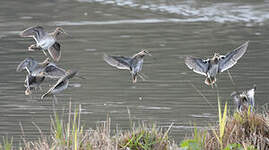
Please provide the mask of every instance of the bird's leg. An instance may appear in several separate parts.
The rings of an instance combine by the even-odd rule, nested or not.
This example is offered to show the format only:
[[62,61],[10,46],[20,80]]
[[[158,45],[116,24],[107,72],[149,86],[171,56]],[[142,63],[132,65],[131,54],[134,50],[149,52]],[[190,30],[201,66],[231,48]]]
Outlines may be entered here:
[[214,84],[216,88],[217,86],[218,85],[214,82],[216,82],[216,78],[214,77],[209,77],[211,87],[214,88]]
[[133,83],[136,83],[137,81],[137,74],[132,74],[132,79]]
[[212,90],[214,87],[214,85],[212,83],[211,86]]
[[45,50],[42,50],[42,51],[45,55],[46,56],[47,56],[47,52],[46,54]]
[[[211,83],[210,85],[211,85],[212,89],[214,88],[214,83],[212,83],[212,81],[210,81]],[[210,79],[211,80],[211,79]]]
[[31,95],[32,92],[31,92],[30,88],[27,88],[25,91],[25,95]]
[[211,77],[207,77],[204,82],[205,84],[212,87],[213,89],[214,83],[212,81]]
[[41,88],[43,87],[39,86],[39,91],[40,89],[42,93],[43,89]]
[[209,76],[208,80],[209,79],[210,86],[211,84],[212,90],[214,88],[213,85],[214,87],[213,82],[210,76]]
[[35,44],[33,44],[29,46],[28,49],[30,51],[40,50],[42,49]]
[[30,45],[28,48],[29,51],[35,51],[36,44],[32,44],[34,45]]

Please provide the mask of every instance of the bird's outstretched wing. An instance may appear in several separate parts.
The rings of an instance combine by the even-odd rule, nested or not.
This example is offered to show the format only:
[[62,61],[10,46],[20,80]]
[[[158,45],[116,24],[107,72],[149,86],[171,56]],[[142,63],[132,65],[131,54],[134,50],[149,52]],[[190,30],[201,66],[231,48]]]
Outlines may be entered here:
[[77,71],[67,71],[67,72],[64,76],[60,78],[54,86],[55,87],[60,83],[66,80],[68,80],[74,77],[77,73]]
[[55,85],[54,84],[53,89],[56,89],[60,87],[64,84],[66,83],[64,82],[68,82],[66,81],[74,77],[77,73],[77,71],[70,71],[66,73],[66,75],[59,79]]
[[45,77],[54,78],[58,78],[63,77],[66,73],[66,71],[65,70],[61,68],[56,66],[57,65],[50,63],[52,64],[50,64],[44,68],[43,72]]
[[79,71],[68,71],[64,77],[63,76],[62,80],[68,80],[74,77],[78,72]]
[[55,42],[52,46],[48,48],[48,51],[51,56],[53,59],[53,60],[58,62],[59,61],[61,56],[61,52],[60,47],[61,47],[59,43],[57,42]]
[[[26,59],[22,61],[21,61],[19,65],[18,65],[16,70],[17,72],[21,72],[24,68],[25,70],[26,68],[29,63],[27,59]],[[30,74],[30,73],[29,72],[29,74]]]
[[58,89],[64,87],[62,86],[66,86],[67,83],[68,85],[68,80],[74,77],[77,73],[77,71],[70,71],[66,73],[66,75],[60,78],[55,85],[50,88],[46,93],[41,96],[41,99],[43,99],[43,98],[48,96],[52,94],[51,93],[54,89]]
[[194,58],[190,56],[187,56],[185,59],[185,63],[188,67],[190,69],[199,74],[207,76],[207,74],[206,73],[209,67],[209,60],[205,60],[198,58]]
[[130,70],[130,68],[131,64],[130,66],[131,59],[130,57],[118,56],[109,56],[105,54],[104,55],[104,61],[108,63],[110,65],[115,67],[119,69],[125,69]]
[[32,37],[34,38],[36,42],[38,42],[45,36],[46,36],[47,33],[45,32],[43,27],[38,25],[38,26],[31,27],[26,29],[20,33],[20,36],[25,37]]
[[245,53],[247,49],[248,45],[248,41],[246,42],[231,52],[230,52],[224,56],[221,57],[219,63],[219,71],[222,72],[230,68],[237,63],[237,62]]
[[20,72],[24,69],[26,69],[29,74],[31,74],[33,70],[38,64],[33,58],[29,57],[27,58],[20,62],[20,63],[17,67],[16,71],[19,72]]

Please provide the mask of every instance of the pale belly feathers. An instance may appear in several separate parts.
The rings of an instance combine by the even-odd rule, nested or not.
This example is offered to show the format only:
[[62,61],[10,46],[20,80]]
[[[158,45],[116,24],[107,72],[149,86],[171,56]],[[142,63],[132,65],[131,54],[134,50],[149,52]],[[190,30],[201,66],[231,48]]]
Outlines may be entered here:
[[53,37],[49,36],[46,36],[48,37],[43,37],[45,38],[41,39],[39,43],[37,43],[37,46],[41,47],[41,48],[46,50],[50,47],[55,43],[55,39]]
[[215,77],[216,76],[218,72],[219,66],[218,64],[214,64],[214,66],[213,64],[209,70],[208,69],[207,76],[210,77]]

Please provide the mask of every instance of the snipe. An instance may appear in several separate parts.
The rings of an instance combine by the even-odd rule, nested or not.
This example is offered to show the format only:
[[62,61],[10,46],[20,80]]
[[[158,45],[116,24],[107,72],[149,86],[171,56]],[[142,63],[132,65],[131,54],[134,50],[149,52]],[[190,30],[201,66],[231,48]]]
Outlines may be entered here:
[[253,85],[253,88],[239,92],[234,91],[231,95],[231,96],[233,99],[236,106],[238,112],[244,111],[248,110],[248,107],[250,107],[252,112],[254,109],[255,104],[255,100],[254,98],[256,89],[256,85]]
[[220,55],[216,53],[214,54],[213,58],[209,59],[204,59],[196,58],[189,56],[188,55],[185,59],[185,63],[189,69],[190,69],[199,74],[206,76],[205,84],[213,86],[213,85],[216,81],[216,77],[218,73],[223,72],[228,69],[234,66],[240,58],[244,55],[246,51],[248,46],[248,42],[246,42],[240,46],[231,52],[230,52],[225,55]]
[[29,51],[42,50],[47,57],[47,53],[45,51],[47,50],[54,61],[59,61],[61,56],[60,44],[57,42],[61,36],[59,35],[64,33],[68,35],[61,27],[57,27],[54,32],[50,33],[46,32],[43,27],[38,25],[38,26],[31,27],[26,29],[19,34],[23,37],[33,37],[36,43],[28,47],[28,49]]
[[104,55],[104,61],[108,63],[110,65],[119,69],[122,69],[129,70],[131,74],[133,83],[136,83],[137,81],[137,76],[140,75],[140,71],[142,70],[143,60],[144,60],[144,56],[149,55],[147,56],[151,56],[151,55],[147,50],[143,50],[138,53],[132,56],[133,57],[119,56],[109,56],[105,54]]
[[44,81],[45,77],[43,76],[38,76],[34,75],[34,72],[40,72],[44,66],[45,67],[48,63],[49,65],[49,59],[44,60],[43,62],[39,63],[32,58],[31,57],[24,59],[17,67],[17,72],[21,72],[23,70],[27,70],[27,76],[26,74],[25,85],[24,84],[25,88],[26,86],[25,95],[30,95],[32,89],[40,88],[41,90],[40,84]]
[[41,96],[41,99],[43,99],[48,96],[54,96],[55,100],[56,98],[56,96],[55,95],[61,92],[67,88],[69,83],[69,80],[74,77],[77,73],[77,71],[67,71],[66,75],[60,78],[55,85],[50,88],[46,93]]

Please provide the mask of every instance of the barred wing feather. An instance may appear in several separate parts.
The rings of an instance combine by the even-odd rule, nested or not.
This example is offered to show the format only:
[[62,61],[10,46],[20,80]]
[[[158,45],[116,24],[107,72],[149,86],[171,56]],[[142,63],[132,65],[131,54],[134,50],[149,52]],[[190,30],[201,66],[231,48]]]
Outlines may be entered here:
[[45,36],[46,36],[47,33],[45,32],[43,27],[41,26],[34,26],[36,27],[31,27],[26,29],[19,34],[23,37],[33,37],[37,43],[40,42],[41,39]]
[[247,42],[243,44],[242,45],[231,52],[230,52],[224,56],[221,57],[219,62],[220,64],[219,63],[219,68],[220,72],[222,72],[230,68],[237,63],[238,60],[244,55],[246,51],[248,46],[248,42]]
[[55,42],[52,46],[48,48],[48,51],[51,56],[53,59],[53,60],[58,62],[59,61],[61,56],[61,52],[60,47],[61,47],[59,43],[57,42]]
[[119,69],[125,69],[130,70],[130,66],[131,58],[122,56],[109,56],[105,54],[104,55],[104,61],[108,63],[110,65]]
[[185,63],[188,67],[190,69],[199,74],[207,76],[207,74],[206,74],[208,70],[209,66],[209,60],[205,60],[198,58],[194,58],[190,56],[187,56],[185,59]]

